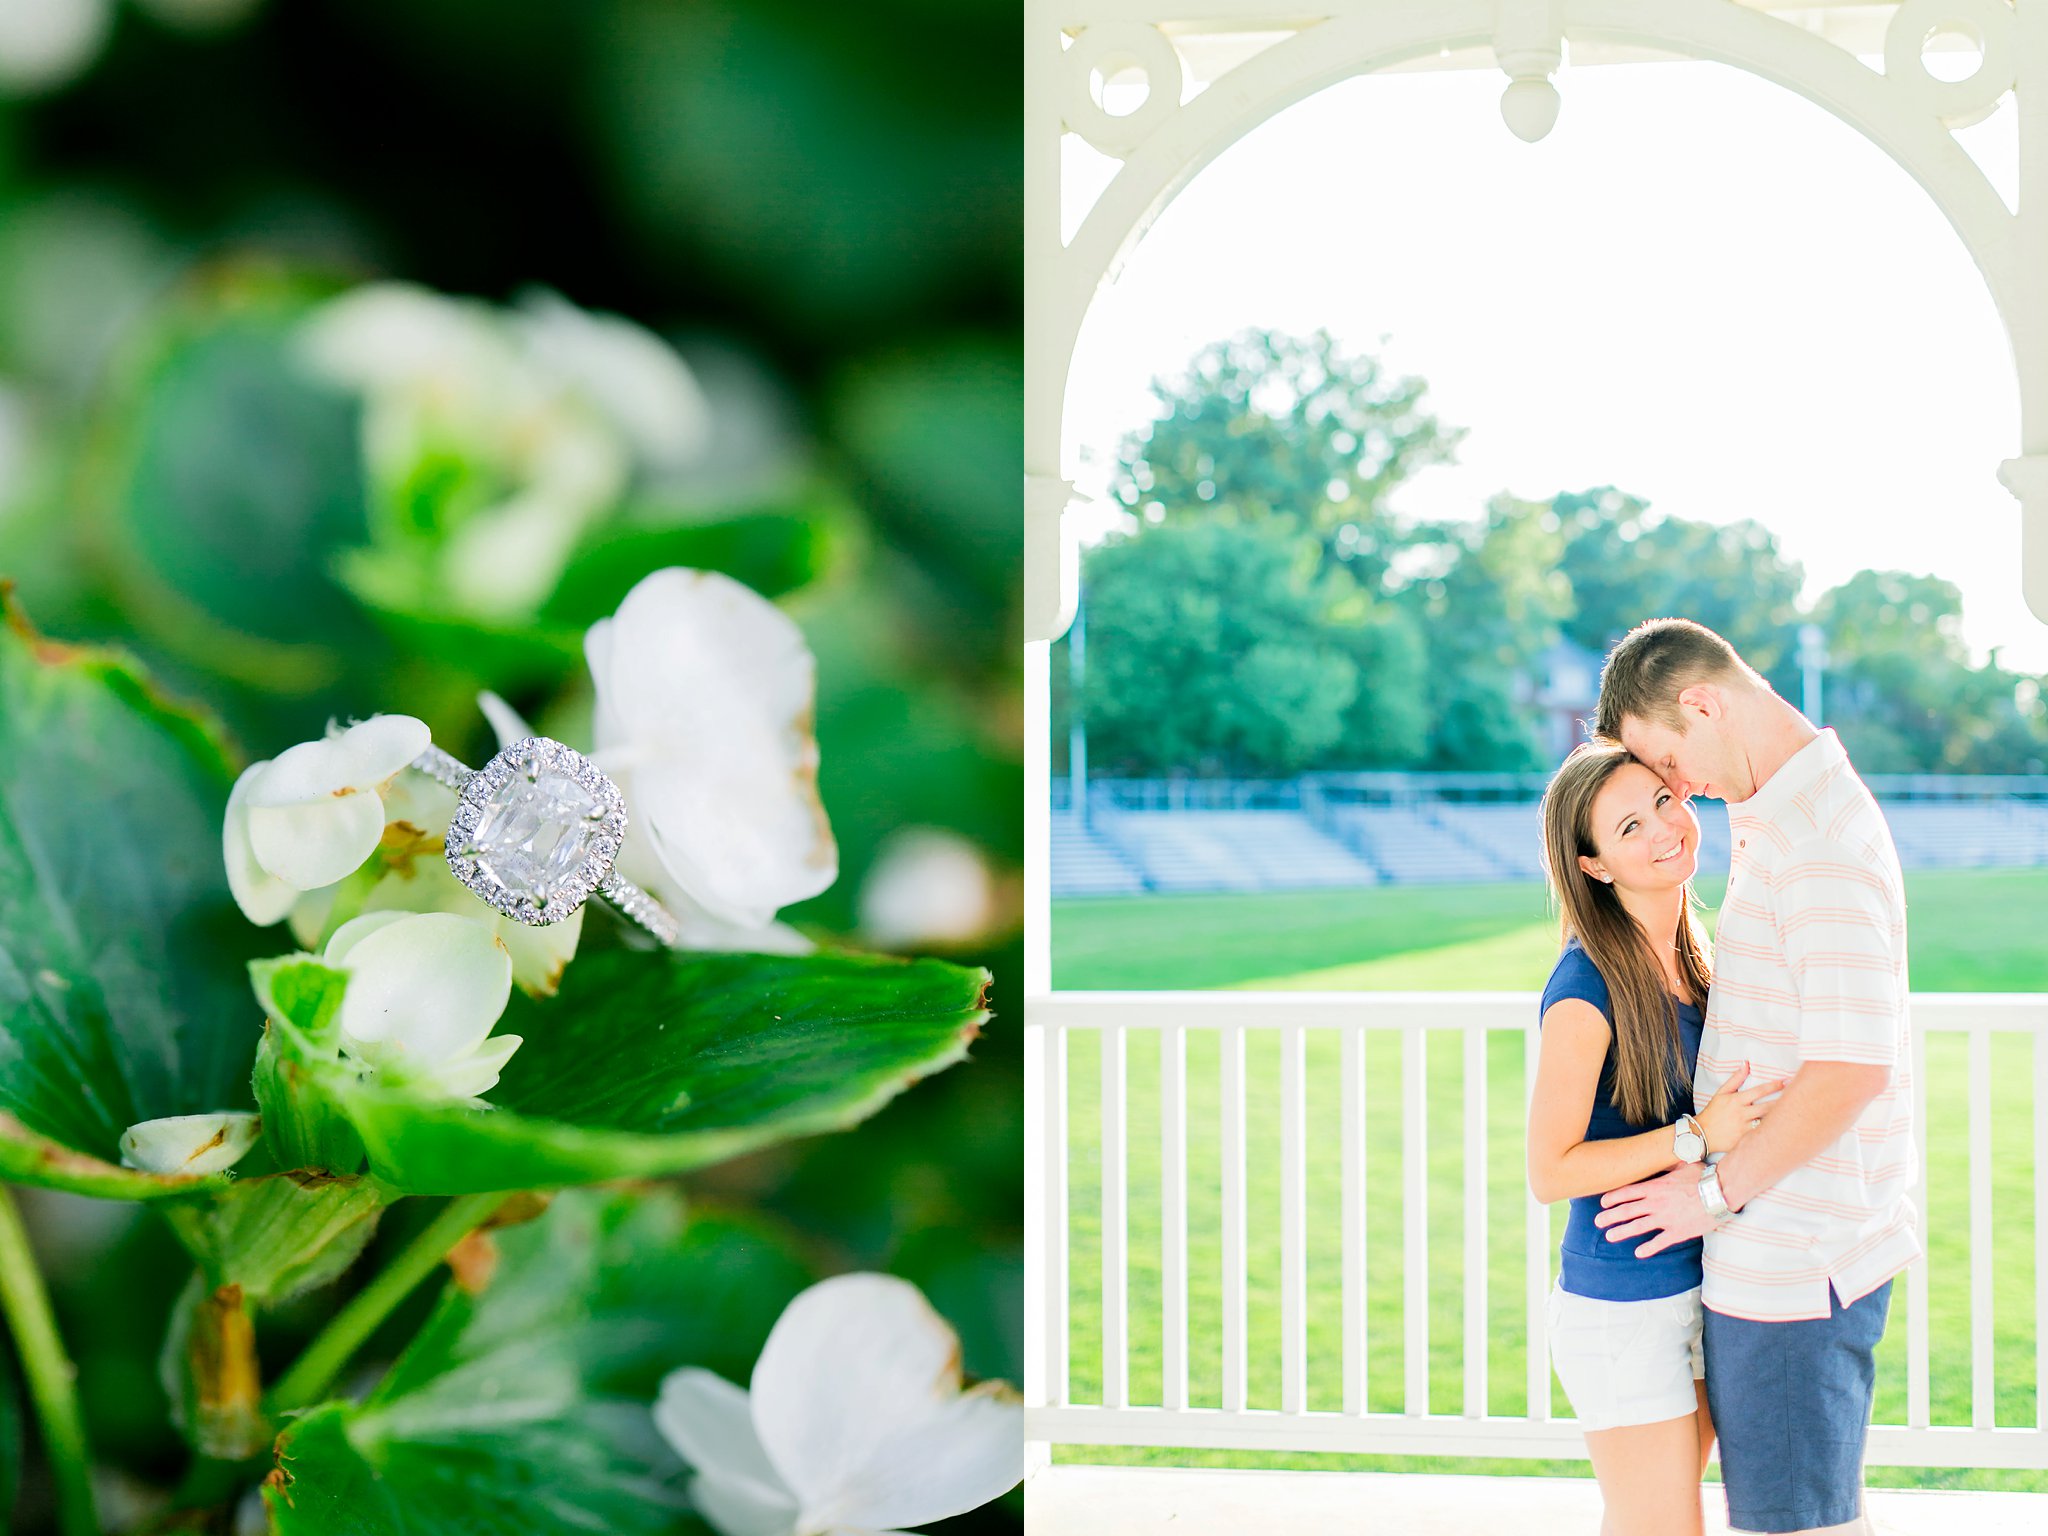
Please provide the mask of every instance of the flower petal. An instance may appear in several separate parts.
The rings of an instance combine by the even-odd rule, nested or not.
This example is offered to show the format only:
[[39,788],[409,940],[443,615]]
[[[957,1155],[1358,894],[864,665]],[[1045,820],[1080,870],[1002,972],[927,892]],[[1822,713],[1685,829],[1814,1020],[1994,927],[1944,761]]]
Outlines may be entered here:
[[[373,790],[350,790],[320,802],[269,806],[252,803],[248,812],[248,829],[254,858],[261,867],[300,892],[318,889],[353,874],[376,851],[385,823],[382,803]],[[259,779],[251,799],[260,792],[263,781]]]
[[726,1536],[789,1536],[797,1511],[795,1499],[769,1461],[753,1429],[747,1391],[700,1367],[685,1367],[670,1373],[663,1381],[653,1412],[655,1423],[670,1445],[697,1473],[690,1492],[698,1511]]
[[477,701],[480,709],[493,729],[501,749],[531,737],[536,734],[523,718],[503,699],[494,692],[487,690],[479,693]]
[[334,381],[354,388],[385,389],[409,386],[434,377],[487,377],[505,370],[515,359],[513,344],[482,307],[459,303],[420,285],[400,282],[367,283],[319,307],[301,334],[302,351],[313,368]]
[[[488,1035],[510,999],[511,957],[483,922],[441,913],[390,915],[378,913],[355,919],[338,931],[329,953],[338,948],[351,977],[338,1014],[343,1043],[356,1055],[386,1071],[420,1076],[474,1051]],[[367,932],[359,925],[378,924]]]
[[256,859],[250,836],[247,791],[253,777],[269,764],[257,762],[240,775],[231,791],[224,820],[223,853],[230,892],[247,919],[263,927],[274,924],[288,913],[299,893],[293,886],[267,871]]
[[944,828],[911,825],[892,832],[878,851],[863,882],[859,900],[860,924],[870,941],[879,948],[901,950],[937,945],[963,945],[985,936],[1000,918],[997,883],[985,857],[972,841]]
[[249,792],[254,807],[282,807],[340,797],[351,791],[373,790],[413,761],[431,742],[431,733],[423,721],[405,715],[375,715],[328,737],[295,745],[275,759]]
[[808,937],[786,923],[771,922],[759,927],[745,928],[723,922],[705,912],[685,897],[672,895],[667,904],[678,920],[679,934],[674,947],[699,951],[801,955],[814,952],[817,945]]
[[442,554],[442,580],[466,612],[497,618],[526,617],[554,590],[582,533],[609,498],[578,499],[534,488],[472,515],[449,538]]
[[814,663],[800,631],[787,615],[740,583],[719,573],[671,568],[648,575],[629,592],[612,621],[594,626],[585,639],[597,697],[594,725],[597,753],[639,752],[629,786],[621,780],[631,813],[677,884],[711,915],[740,927],[759,928],[781,907],[824,890],[837,875],[837,849],[816,791],[817,749],[813,731]]
[[343,924],[331,935],[321,958],[330,966],[341,967],[346,964],[349,953],[359,941],[409,915],[404,910],[384,910],[375,912],[367,912]]
[[505,1064],[523,1043],[523,1037],[516,1035],[491,1035],[468,1055],[458,1057],[433,1071],[428,1078],[432,1085],[452,1098],[475,1099],[496,1085]]
[[363,913],[389,914],[442,912],[486,924],[511,956],[514,982],[530,995],[549,996],[557,990],[563,971],[578,949],[586,905],[562,920],[548,925],[529,925],[495,912],[456,879],[439,853],[429,853],[396,865],[376,883],[363,902]]
[[[836,1276],[809,1287],[789,1304],[770,1333],[752,1375],[753,1418],[764,1449],[808,1516],[832,1512],[846,1494],[858,1492],[871,1501],[878,1495],[868,1484],[868,1465],[889,1454],[896,1437],[922,1429],[957,1398],[961,1381],[958,1338],[913,1284],[890,1275],[859,1273]],[[1021,1431],[1015,1441],[1021,1458]]]
[[653,333],[617,315],[587,311],[542,288],[521,293],[514,321],[532,353],[555,375],[566,379],[600,407],[625,435],[641,459],[657,469],[672,470],[685,465],[707,445],[710,412],[702,388],[676,352]]
[[231,1167],[253,1147],[260,1133],[260,1116],[251,1112],[221,1112],[160,1118],[130,1125],[120,1139],[121,1165],[161,1174],[208,1174]]
[[973,1510],[1008,1491],[1024,1478],[1022,1399],[1004,1383],[986,1383],[939,1406],[921,1420],[902,1423],[876,1445],[858,1476],[840,1489],[830,1511],[805,1511],[828,1516],[837,1524],[863,1531],[889,1527],[921,1526]]

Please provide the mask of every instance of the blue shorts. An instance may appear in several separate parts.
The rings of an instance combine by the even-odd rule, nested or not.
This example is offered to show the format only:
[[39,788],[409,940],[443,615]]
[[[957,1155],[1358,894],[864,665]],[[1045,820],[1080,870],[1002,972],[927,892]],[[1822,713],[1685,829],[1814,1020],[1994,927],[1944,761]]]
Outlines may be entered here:
[[1846,1524],[1861,1513],[1863,1461],[1873,1399],[1875,1348],[1885,1329],[1892,1280],[1844,1308],[1830,1285],[1830,1318],[1759,1323],[1706,1310],[1703,1325],[1706,1387],[1717,1436],[1730,1527],[1745,1532],[1783,1533]]

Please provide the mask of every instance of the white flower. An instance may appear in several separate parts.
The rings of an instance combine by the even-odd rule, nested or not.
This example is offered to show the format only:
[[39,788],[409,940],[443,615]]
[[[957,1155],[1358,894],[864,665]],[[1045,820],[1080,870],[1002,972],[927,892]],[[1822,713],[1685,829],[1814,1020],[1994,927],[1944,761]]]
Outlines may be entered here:
[[462,487],[449,492],[445,543],[433,553],[432,581],[468,613],[507,620],[527,615],[552,591],[587,526],[619,502],[639,465],[669,473],[702,454],[709,432],[704,394],[682,359],[654,334],[618,316],[588,313],[544,290],[528,294],[511,314],[407,283],[367,284],[320,307],[301,333],[302,357],[315,372],[364,396],[363,453],[381,502],[395,504],[415,495],[418,467],[429,458],[464,470]]
[[746,1391],[699,1367],[678,1369],[664,1380],[653,1417],[667,1440],[697,1470],[691,1494],[698,1511],[725,1536],[886,1536],[974,1509],[1016,1486],[1023,1476],[1022,1409],[1014,1392],[1002,1383],[984,1383],[962,1394],[958,1338],[911,1283],[883,1274],[848,1274],[815,1284],[793,1300],[770,1333]]
[[686,466],[708,447],[709,407],[702,387],[675,351],[652,332],[618,315],[584,310],[545,288],[522,292],[512,321],[531,355],[601,408],[625,435],[639,459],[655,470],[672,471]]
[[629,592],[615,615],[590,627],[585,644],[595,690],[593,760],[619,785],[632,819],[619,863],[624,876],[651,889],[689,926],[705,931],[765,930],[778,909],[826,889],[837,876],[837,848],[816,788],[818,753],[813,724],[814,659],[793,619],[734,579],[714,572],[669,567],[646,576]]
[[228,802],[222,843],[227,875],[233,898],[251,921],[265,926],[283,919],[300,893],[323,888],[355,872],[375,850],[386,824],[381,792],[386,783],[428,746],[431,736],[424,722],[404,715],[378,715],[319,740],[294,746],[275,759],[254,764],[237,779]]
[[352,1060],[386,1084],[421,1089],[459,1099],[475,1098],[493,1086],[522,1037],[490,1034],[509,1000],[512,965],[510,954],[485,923],[451,914],[380,911],[354,918],[335,931],[322,956],[327,965],[350,973],[337,1018],[342,1048]]
[[[514,983],[531,995],[552,996],[578,946],[585,908],[549,925],[528,925],[494,911],[457,880],[445,860],[443,835],[457,806],[457,793],[422,774],[406,774],[385,795],[387,825],[381,852],[387,869],[364,894],[355,912],[446,913],[475,920],[488,928],[511,955]],[[299,944],[312,949],[332,918],[332,902],[307,895],[292,908],[291,921]],[[533,734],[522,728],[513,740]]]
[[111,30],[113,14],[112,0],[12,0],[0,6],[0,90],[10,95],[29,95],[51,90],[82,73],[101,51]]
[[981,850],[971,840],[941,828],[916,826],[899,829],[885,841],[865,879],[860,892],[860,923],[870,940],[883,949],[905,949],[929,945],[963,945],[988,935],[1003,914],[998,884]]
[[254,1146],[260,1131],[260,1117],[252,1112],[221,1112],[159,1118],[130,1125],[119,1140],[122,1165],[158,1174],[208,1174],[230,1168]]

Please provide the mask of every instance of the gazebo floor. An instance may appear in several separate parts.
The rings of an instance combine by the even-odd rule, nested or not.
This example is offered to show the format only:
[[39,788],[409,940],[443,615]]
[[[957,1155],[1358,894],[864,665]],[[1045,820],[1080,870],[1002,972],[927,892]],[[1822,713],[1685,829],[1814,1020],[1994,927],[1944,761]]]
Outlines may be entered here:
[[[1035,1471],[1026,1484],[1026,1536],[1369,1536],[1596,1536],[1602,1519],[1598,1488],[1591,1479],[1364,1473],[1109,1467],[1059,1464]],[[1867,1494],[1866,1509],[1879,1536],[2039,1536],[2048,1531],[2048,1494],[1876,1489]],[[1705,1536],[1725,1536],[1725,1508],[1717,1484],[1704,1488]]]

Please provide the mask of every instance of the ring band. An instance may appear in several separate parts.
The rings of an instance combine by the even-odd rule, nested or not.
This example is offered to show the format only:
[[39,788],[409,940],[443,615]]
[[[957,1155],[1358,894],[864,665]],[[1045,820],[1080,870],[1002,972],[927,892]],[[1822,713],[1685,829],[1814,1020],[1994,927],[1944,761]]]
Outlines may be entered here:
[[408,766],[458,793],[458,804],[444,839],[445,856],[455,877],[489,906],[522,923],[542,927],[568,918],[594,893],[669,947],[680,937],[680,923],[657,901],[613,868],[628,822],[617,786],[585,756],[562,743],[537,735],[509,745],[476,771],[431,744]]

